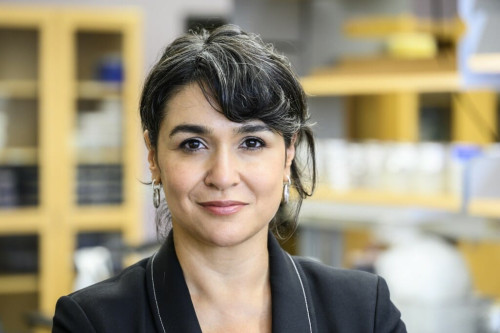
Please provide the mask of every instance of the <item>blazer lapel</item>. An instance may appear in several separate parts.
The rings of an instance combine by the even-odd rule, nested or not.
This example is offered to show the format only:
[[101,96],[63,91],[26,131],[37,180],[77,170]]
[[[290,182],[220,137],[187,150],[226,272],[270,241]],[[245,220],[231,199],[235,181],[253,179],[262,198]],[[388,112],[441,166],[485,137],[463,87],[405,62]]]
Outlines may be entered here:
[[[186,283],[176,255],[173,243],[173,234],[171,231],[165,242],[157,253],[149,260],[147,268],[147,285],[150,302],[158,332],[165,333],[173,332],[194,333],[201,333],[201,331]],[[304,333],[311,332],[311,309],[306,297],[306,290],[298,271],[291,258],[281,247],[273,235],[269,233],[268,245],[272,302],[272,332],[277,333]]]
[[174,332],[197,333],[201,333],[201,331],[181,267],[178,261],[173,243],[173,233],[170,232],[165,242],[157,253],[148,261],[147,283],[150,302],[153,311],[158,332],[165,333]]
[[307,303],[306,290],[301,277],[292,259],[280,246],[274,236],[270,233],[268,242],[270,273],[272,300],[272,321],[273,333],[307,333],[312,331],[312,324],[311,320],[312,314],[312,310],[311,305]]

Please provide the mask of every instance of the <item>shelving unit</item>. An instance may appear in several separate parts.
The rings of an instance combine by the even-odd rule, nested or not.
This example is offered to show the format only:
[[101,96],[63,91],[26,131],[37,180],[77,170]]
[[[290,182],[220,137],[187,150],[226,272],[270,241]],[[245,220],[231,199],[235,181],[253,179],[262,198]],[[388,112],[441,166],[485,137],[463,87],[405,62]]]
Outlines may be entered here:
[[[463,86],[461,75],[457,67],[455,57],[448,51],[430,59],[409,59],[385,57],[339,59],[334,67],[320,68],[313,71],[309,76],[300,79],[309,98],[316,98],[336,96],[344,99],[346,122],[346,140],[362,141],[372,139],[379,141],[418,143],[420,139],[419,119],[425,96],[447,95],[450,127],[447,140],[453,143],[470,143],[480,146],[486,146],[494,142],[493,133],[479,129],[472,116],[498,131],[497,93],[487,88],[479,90],[469,90]],[[474,218],[500,219],[500,199],[473,198],[468,202],[464,202],[464,198],[449,194],[426,196],[416,194],[392,192],[384,189],[376,190],[361,188],[352,188],[346,191],[329,188],[327,184],[320,184],[314,196],[304,203],[301,215],[304,225],[310,222],[312,227],[325,227],[334,220],[336,230],[369,229],[374,222],[415,221],[422,218],[432,220],[465,216],[473,223]],[[402,16],[394,18],[379,17],[350,20],[344,27],[346,36],[359,38],[386,37],[395,33],[421,32],[433,35],[436,39],[450,41],[452,51],[464,29],[463,23],[458,19],[445,22],[425,22],[410,16]],[[496,268],[483,269],[477,262],[486,262],[489,254],[482,247],[479,251],[470,241],[462,241],[460,247],[468,260],[474,260],[470,265],[478,291],[500,298],[500,289],[497,282],[500,277],[500,270]],[[486,249],[500,251],[499,244],[489,244]]]
[[[37,204],[29,206],[0,205],[0,236],[37,235],[38,241],[39,271],[25,274],[0,274],[0,304],[4,300],[38,304],[38,310],[50,317],[53,313],[56,301],[59,297],[72,291],[74,274],[73,254],[78,245],[78,235],[89,232],[120,234],[124,243],[134,245],[142,240],[142,227],[140,217],[139,146],[142,137],[137,115],[138,96],[141,77],[141,13],[134,9],[106,9],[38,7],[19,7],[11,5],[1,5],[0,11],[0,98],[5,99],[8,127],[6,146],[0,148],[0,167],[5,169],[31,166],[37,169]],[[120,200],[102,204],[80,204],[78,191],[79,186],[86,186],[86,180],[77,178],[80,168],[87,167],[99,171],[99,167],[120,170],[113,186],[118,186]],[[83,141],[75,140],[82,125],[82,112],[89,112],[103,120],[107,100],[114,103],[113,117],[108,118],[117,137],[104,142],[102,129],[93,136],[83,135]],[[0,316],[6,330],[27,330],[23,320],[25,313],[14,313],[0,305]],[[112,54],[111,74],[119,72],[120,76],[106,76],[107,65],[101,62]],[[109,189],[106,183],[100,187],[113,194],[117,188]],[[92,146],[84,146],[89,140],[94,140]]]
[[[319,69],[301,80],[306,93],[312,98],[331,96],[343,97],[346,101],[346,124],[348,140],[362,141],[373,140],[396,142],[418,143],[420,139],[419,116],[423,103],[422,96],[447,95],[450,122],[449,141],[459,143],[469,143],[485,147],[494,141],[492,133],[480,129],[470,117],[478,117],[483,122],[495,126],[497,122],[497,95],[495,91],[481,90],[468,91],[462,86],[459,72],[454,68],[453,59],[408,60],[380,58],[365,58],[341,62],[336,67]],[[317,197],[333,197],[337,200],[371,202],[378,204],[411,201],[426,207],[425,200],[416,195],[393,195],[389,193],[359,189],[345,193],[337,193],[320,189]],[[457,199],[441,196],[427,200],[434,205],[442,206],[449,210],[460,209],[462,203],[457,204]]]

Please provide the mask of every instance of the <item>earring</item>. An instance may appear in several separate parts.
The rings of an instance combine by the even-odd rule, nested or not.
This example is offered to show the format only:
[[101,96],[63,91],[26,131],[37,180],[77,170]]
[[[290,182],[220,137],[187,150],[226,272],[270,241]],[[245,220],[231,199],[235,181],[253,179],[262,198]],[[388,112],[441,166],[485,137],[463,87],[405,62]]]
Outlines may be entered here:
[[156,184],[156,180],[154,179],[152,180],[153,198],[153,204],[155,208],[158,208],[160,204],[160,197],[161,183]]
[[291,181],[289,176],[287,176],[287,182],[283,183],[283,196],[282,203],[286,204],[289,202],[290,190]]

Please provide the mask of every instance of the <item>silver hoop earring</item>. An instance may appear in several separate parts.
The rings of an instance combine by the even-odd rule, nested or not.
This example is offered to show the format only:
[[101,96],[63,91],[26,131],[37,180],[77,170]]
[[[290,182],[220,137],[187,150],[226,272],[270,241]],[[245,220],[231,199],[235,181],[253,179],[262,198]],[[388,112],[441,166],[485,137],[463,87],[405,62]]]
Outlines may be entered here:
[[287,176],[287,182],[283,183],[283,197],[282,201],[285,205],[286,204],[289,202],[290,190],[291,181],[289,176]]
[[156,184],[156,180],[153,179],[152,181],[153,197],[153,204],[155,208],[158,208],[160,205],[160,195],[161,185],[160,183]]

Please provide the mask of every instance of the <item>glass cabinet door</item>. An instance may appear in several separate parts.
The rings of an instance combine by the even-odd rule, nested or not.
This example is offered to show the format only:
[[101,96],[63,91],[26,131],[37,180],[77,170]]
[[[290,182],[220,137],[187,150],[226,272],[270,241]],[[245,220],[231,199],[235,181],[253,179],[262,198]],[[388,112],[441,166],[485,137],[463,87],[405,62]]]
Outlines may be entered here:
[[124,131],[123,126],[123,97],[122,90],[123,82],[126,76],[123,65],[123,50],[122,33],[115,32],[77,31],[76,36],[76,56],[75,69],[77,89],[76,101],[75,144],[77,164],[76,179],[76,202],[78,206],[99,205],[120,205],[123,201],[123,160],[122,156]]
[[31,206],[37,206],[39,202],[39,184],[38,161],[37,155],[39,146],[39,108],[38,81],[39,47],[40,39],[38,30],[34,28],[16,28],[0,26],[0,209],[8,209]]

